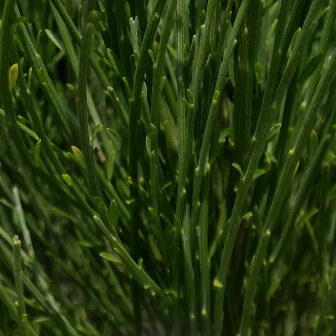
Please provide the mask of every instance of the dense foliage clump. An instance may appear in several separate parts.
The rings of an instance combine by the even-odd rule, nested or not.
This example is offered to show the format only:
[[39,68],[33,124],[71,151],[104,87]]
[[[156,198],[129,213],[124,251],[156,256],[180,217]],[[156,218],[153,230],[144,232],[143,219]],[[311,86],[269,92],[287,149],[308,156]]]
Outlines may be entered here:
[[335,230],[336,226],[336,104],[336,2],[332,0],[218,0],[76,1],[46,0],[37,1],[3,0],[0,10],[0,335],[262,335],[331,335],[335,332],[336,290]]

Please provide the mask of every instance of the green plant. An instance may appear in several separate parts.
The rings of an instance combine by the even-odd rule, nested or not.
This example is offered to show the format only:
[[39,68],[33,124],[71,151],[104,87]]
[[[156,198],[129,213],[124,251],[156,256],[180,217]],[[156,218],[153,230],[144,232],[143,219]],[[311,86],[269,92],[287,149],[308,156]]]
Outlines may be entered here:
[[243,335],[332,335],[335,329],[335,301],[336,271],[334,254],[336,215],[334,204],[336,193],[335,173],[336,81],[335,1],[216,0],[78,1],[45,0],[32,2],[5,0],[0,7],[0,125],[2,133],[0,171],[0,335]]

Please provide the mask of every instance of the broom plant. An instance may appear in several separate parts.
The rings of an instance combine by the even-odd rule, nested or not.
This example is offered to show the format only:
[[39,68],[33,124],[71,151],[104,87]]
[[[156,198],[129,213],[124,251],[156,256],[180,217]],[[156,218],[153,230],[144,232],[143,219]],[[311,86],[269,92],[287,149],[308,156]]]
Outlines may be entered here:
[[336,3],[331,0],[257,0],[197,1],[175,0],[119,1],[4,0],[0,6],[0,126],[2,138],[0,154],[0,335],[264,335],[333,335],[335,328],[336,261],[334,257],[336,218],[336,149],[335,145],[336,117]]

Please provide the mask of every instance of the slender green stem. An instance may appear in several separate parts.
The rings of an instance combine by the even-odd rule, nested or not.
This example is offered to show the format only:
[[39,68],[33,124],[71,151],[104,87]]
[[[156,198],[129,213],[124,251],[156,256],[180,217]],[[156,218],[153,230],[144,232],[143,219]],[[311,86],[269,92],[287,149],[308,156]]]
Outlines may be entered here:
[[[164,24],[161,36],[158,52],[154,66],[154,70],[152,87],[151,108],[151,119],[150,136],[151,142],[150,165],[150,186],[151,200],[153,207],[153,217],[155,224],[159,246],[165,247],[163,232],[160,221],[160,215],[159,202],[160,198],[159,189],[160,167],[159,158],[158,131],[160,128],[160,102],[162,86],[161,84],[163,77],[163,71],[165,63],[165,56],[170,35],[173,25],[171,24],[174,20],[174,13],[176,6],[176,0],[171,0],[168,5],[166,14],[164,20]],[[168,263],[167,252],[165,249],[162,251],[165,262]]]
[[253,83],[255,74],[252,70],[254,67],[257,51],[254,45],[259,42],[259,34],[257,25],[259,21],[258,18],[260,15],[260,7],[261,5],[259,0],[253,0],[250,4],[249,10],[244,18],[244,25],[242,25],[239,31],[237,39],[236,65],[235,92],[235,101],[233,115],[233,123],[235,138],[235,161],[245,170],[249,159],[248,154],[250,150],[251,124],[252,108]]
[[52,0],[52,3],[60,14],[63,19],[71,32],[77,44],[80,44],[81,39],[81,35],[79,31],[68,13],[63,5],[61,0]]
[[208,216],[210,177],[210,169],[206,175],[204,183],[204,189],[203,200],[201,201],[201,205],[199,227],[199,237],[198,241],[200,273],[201,297],[201,314],[203,325],[203,335],[211,335],[211,328],[210,291],[211,287],[210,278],[210,259],[208,243],[208,239],[209,225]]
[[78,109],[81,138],[81,143],[88,170],[89,179],[92,193],[95,197],[101,197],[101,192],[99,182],[96,171],[92,148],[90,142],[89,133],[88,116],[87,93],[87,87],[88,69],[90,54],[92,49],[94,25],[91,21],[85,24],[80,57],[78,85],[79,99]]
[[181,230],[181,234],[183,245],[184,258],[185,270],[185,279],[186,291],[188,306],[188,315],[190,330],[191,335],[197,335],[197,319],[196,302],[195,281],[195,277],[193,265],[192,251],[191,242],[191,227],[189,206],[187,205],[186,209],[186,213],[184,218],[183,225]]
[[13,241],[14,264],[14,275],[17,295],[18,297],[18,313],[21,335],[25,336],[29,336],[28,325],[26,322],[27,320],[26,309],[24,297],[23,286],[22,276],[21,263],[21,242],[18,237],[19,236],[14,236]]
[[[177,79],[177,95],[179,134],[179,153],[184,153],[186,144],[186,131],[187,123],[185,101],[185,75],[184,71],[186,57],[185,40],[187,25],[187,19],[185,13],[185,0],[179,0],[177,6],[177,67],[176,71]],[[179,296],[179,270],[180,266],[179,255],[179,249],[178,249],[180,238],[180,225],[182,218],[177,216],[175,225],[173,249],[173,280],[174,286]],[[180,183],[182,182],[182,173],[184,169],[184,155],[179,155],[179,188],[177,200],[177,207],[182,211],[183,207],[182,203],[185,195],[180,187]]]
[[62,18],[52,3],[51,5],[51,9],[52,11],[58,26],[61,34],[65,52],[67,53],[73,70],[76,76],[77,77],[78,77],[79,71],[78,59],[76,56],[76,52],[72,41],[70,35],[64,22]]

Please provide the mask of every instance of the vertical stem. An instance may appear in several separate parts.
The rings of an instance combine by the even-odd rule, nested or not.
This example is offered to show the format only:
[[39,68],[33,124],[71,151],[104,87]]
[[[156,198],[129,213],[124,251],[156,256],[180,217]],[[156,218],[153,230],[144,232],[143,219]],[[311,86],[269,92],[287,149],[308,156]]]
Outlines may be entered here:
[[190,331],[190,335],[197,335],[197,322],[196,302],[195,281],[195,277],[193,265],[193,261],[191,245],[191,227],[189,206],[187,203],[186,210],[181,231],[182,240],[183,244],[184,260],[185,274],[185,286],[186,294],[188,305],[188,315]]
[[[186,57],[185,52],[185,46],[186,24],[187,22],[185,12],[185,0],[179,0],[177,6],[177,67],[176,74],[177,78],[178,100],[178,113],[179,135],[179,161],[178,165],[179,173],[179,178],[183,170],[184,160],[184,155],[181,154],[185,152],[186,124],[186,115],[184,98],[185,96],[185,88],[184,77],[185,79],[184,69]],[[180,264],[178,250],[180,236],[181,218],[178,214],[177,216],[175,226],[173,249],[173,285],[179,296],[179,272]],[[179,190],[180,198],[178,195],[177,204],[177,209],[182,208],[182,201],[183,203],[185,194],[180,189],[180,179],[179,181]]]
[[211,335],[211,328],[210,321],[211,317],[210,304],[210,291],[211,287],[210,278],[210,260],[208,244],[208,234],[209,228],[208,217],[209,197],[210,175],[210,168],[207,172],[204,183],[204,190],[203,199],[201,203],[199,231],[199,263],[200,267],[201,301],[201,315],[203,326],[203,335]]
[[21,335],[25,336],[29,336],[28,328],[26,310],[24,298],[23,287],[22,277],[21,262],[21,242],[18,237],[19,236],[14,236],[13,241],[14,264],[14,274],[16,290],[18,298],[18,313],[19,323]]
[[81,143],[88,170],[90,184],[91,190],[95,197],[99,197],[101,194],[99,182],[96,172],[95,164],[94,160],[93,151],[90,144],[89,132],[88,117],[87,94],[87,87],[88,67],[91,49],[92,49],[93,36],[94,24],[91,22],[86,22],[85,24],[82,42],[82,46],[80,55],[79,72],[78,86],[79,98],[79,103],[78,107],[79,113],[79,119],[81,139]]

